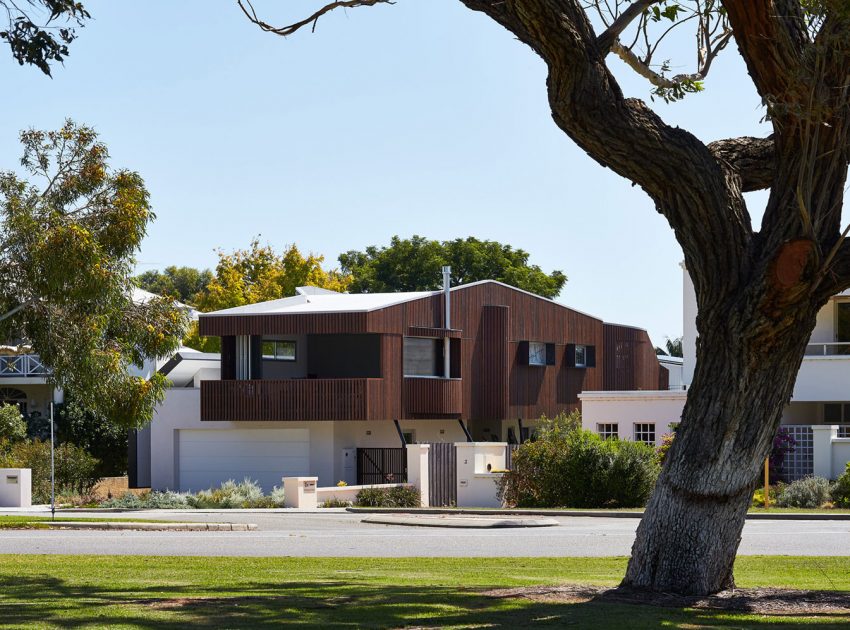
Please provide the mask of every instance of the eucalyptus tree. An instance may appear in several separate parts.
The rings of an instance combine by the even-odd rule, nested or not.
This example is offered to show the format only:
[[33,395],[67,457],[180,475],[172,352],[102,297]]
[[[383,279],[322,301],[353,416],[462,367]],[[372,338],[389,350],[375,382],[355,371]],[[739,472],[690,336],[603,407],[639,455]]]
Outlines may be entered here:
[[[834,294],[850,287],[850,245],[840,221],[850,153],[850,3],[842,0],[459,0],[463,5],[491,19],[538,54],[548,70],[546,86],[553,122],[594,160],[641,187],[673,228],[695,287],[699,315],[696,369],[677,435],[638,530],[624,586],[689,593],[709,593],[733,586],[733,563],[755,482],[787,403],[819,308]],[[614,54],[651,82],[652,96],[674,101],[702,89],[715,58],[734,41],[763,104],[773,134],[766,138],[738,137],[705,144],[689,131],[670,125],[641,99],[625,97],[607,62]],[[261,19],[247,0],[239,3],[248,18],[265,31],[286,37],[337,9],[392,4],[389,0],[339,0],[322,5],[303,20],[279,28]],[[662,51],[669,33],[691,28],[697,44],[695,68],[673,75]],[[761,224],[753,225],[743,193],[770,189]]]
[[31,346],[51,372],[51,383],[72,393],[77,405],[129,427],[142,426],[151,419],[155,404],[162,399],[167,381],[158,373],[146,379],[138,371],[147,359],[165,356],[176,349],[186,329],[186,315],[165,297],[140,303],[133,300],[133,260],[153,216],[147,191],[139,173],[109,167],[107,149],[92,129],[67,121],[61,129],[47,132],[32,130],[21,133],[23,148],[21,166],[27,177],[12,171],[0,172],[0,338]]
[[75,0],[0,0],[0,21],[5,12],[6,28],[0,31],[0,41],[5,41],[9,46],[13,57],[20,65],[29,64],[38,67],[44,74],[51,76],[50,64],[55,62],[62,63],[69,52],[68,46],[76,37],[75,27],[82,27],[91,16],[82,3]]

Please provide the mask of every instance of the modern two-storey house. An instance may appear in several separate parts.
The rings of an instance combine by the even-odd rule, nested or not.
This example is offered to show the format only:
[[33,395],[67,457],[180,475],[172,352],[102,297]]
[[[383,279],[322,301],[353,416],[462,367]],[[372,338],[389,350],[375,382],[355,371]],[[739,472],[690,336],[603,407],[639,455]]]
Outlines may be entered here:
[[[579,408],[581,391],[667,388],[667,371],[659,365],[645,330],[610,324],[547,299],[494,281],[483,281],[438,291],[379,294],[342,294],[306,287],[293,297],[200,315],[200,334],[220,337],[222,350],[217,370],[201,355],[186,354],[185,361],[207,371],[183,375],[140,440],[151,487],[199,490],[228,479],[255,478],[267,491],[284,476],[318,475],[320,485],[356,481],[355,449],[369,447],[396,447],[415,442],[520,441],[527,438],[539,418]],[[138,485],[145,485],[147,473],[139,472]]]
[[[813,474],[829,478],[836,478],[850,459],[850,291],[833,296],[820,312],[797,377],[791,400],[783,411],[782,426],[798,442],[795,451],[787,457],[783,474],[790,480]],[[584,426],[605,435],[628,439],[638,439],[658,443],[663,433],[672,431],[671,426],[680,421],[689,386],[694,375],[697,332],[696,326],[697,306],[693,283],[683,264],[683,359],[681,385],[673,389],[654,391],[588,391],[581,394]]]

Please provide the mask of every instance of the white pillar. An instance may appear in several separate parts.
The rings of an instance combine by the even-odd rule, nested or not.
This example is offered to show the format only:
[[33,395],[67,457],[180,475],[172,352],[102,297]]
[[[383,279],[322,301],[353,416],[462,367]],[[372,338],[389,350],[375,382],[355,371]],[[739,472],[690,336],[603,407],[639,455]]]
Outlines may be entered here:
[[409,483],[415,486],[419,489],[421,498],[421,507],[429,507],[429,469],[428,465],[430,446],[429,444],[410,444],[406,446],[407,452],[407,479]]
[[318,477],[288,477],[283,478],[284,488],[284,507],[290,508],[311,509],[317,509],[317,483]]
[[833,477],[832,462],[832,440],[837,437],[838,425],[812,425],[813,437],[813,473],[815,476],[822,477],[829,479]]

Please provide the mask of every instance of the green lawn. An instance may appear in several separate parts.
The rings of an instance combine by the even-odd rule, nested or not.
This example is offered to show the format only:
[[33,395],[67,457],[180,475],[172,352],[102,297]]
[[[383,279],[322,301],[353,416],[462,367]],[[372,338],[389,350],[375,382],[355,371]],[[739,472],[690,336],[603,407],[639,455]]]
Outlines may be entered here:
[[86,518],[75,517],[71,518],[67,518],[62,515],[58,515],[54,520],[50,517],[18,515],[0,515],[0,529],[43,529],[48,528],[49,524],[52,520],[63,522],[139,522],[156,523],[175,522],[169,521],[126,518],[92,517]]
[[[203,625],[218,627],[258,627],[283,625],[332,628],[428,626],[501,628],[559,626],[610,628],[724,628],[795,627],[812,624],[827,628],[848,628],[850,616],[784,617],[592,602],[566,603],[490,597],[482,592],[493,588],[574,583],[615,585],[623,574],[625,558],[490,559],[236,558],[97,556],[27,556],[0,556],[0,625],[8,627],[180,627]],[[850,558],[741,557],[735,570],[740,587],[767,586],[808,589],[850,590]]]

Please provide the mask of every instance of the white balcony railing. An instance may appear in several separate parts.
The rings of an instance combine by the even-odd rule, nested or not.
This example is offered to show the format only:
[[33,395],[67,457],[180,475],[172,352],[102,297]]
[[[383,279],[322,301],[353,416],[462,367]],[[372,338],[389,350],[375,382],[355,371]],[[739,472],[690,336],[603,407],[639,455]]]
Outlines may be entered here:
[[50,370],[42,363],[39,356],[34,354],[25,354],[23,355],[16,355],[0,356],[0,378],[42,376],[46,376],[50,374]]
[[806,347],[805,356],[837,356],[846,355],[850,358],[850,342],[832,342],[828,343],[809,343]]

